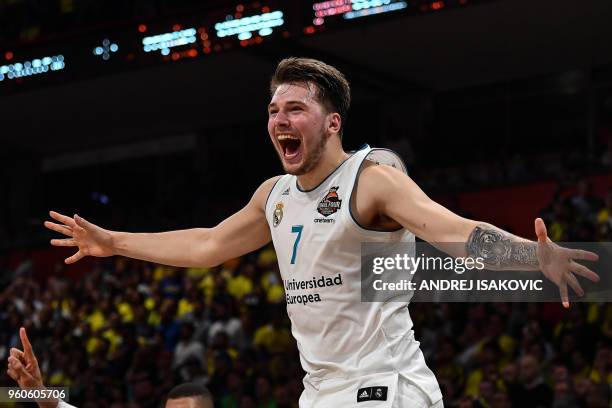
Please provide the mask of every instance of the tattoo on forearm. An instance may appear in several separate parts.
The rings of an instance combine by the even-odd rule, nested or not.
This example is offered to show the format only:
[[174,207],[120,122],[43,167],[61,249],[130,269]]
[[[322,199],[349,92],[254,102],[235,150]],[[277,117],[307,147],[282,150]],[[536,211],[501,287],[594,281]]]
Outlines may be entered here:
[[517,237],[500,229],[490,225],[483,224],[475,228],[470,235],[466,244],[466,251],[469,257],[480,257],[484,259],[485,265],[495,267],[500,267],[505,269],[526,267],[538,267],[538,260],[536,251],[537,245],[535,242],[528,242],[522,241]]

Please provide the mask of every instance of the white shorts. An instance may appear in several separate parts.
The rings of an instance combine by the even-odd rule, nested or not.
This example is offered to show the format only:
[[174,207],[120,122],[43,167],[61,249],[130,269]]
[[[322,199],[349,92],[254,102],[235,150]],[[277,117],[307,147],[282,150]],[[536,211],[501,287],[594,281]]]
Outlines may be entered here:
[[413,408],[442,408],[444,407],[442,399],[432,402],[428,396],[418,387],[410,383],[401,375],[399,379],[395,397],[392,408],[404,408],[408,407]]
[[[299,400],[299,408],[400,408],[444,408],[439,387],[430,397],[426,392],[398,373],[380,373],[351,379],[330,379],[317,383],[312,383],[305,378],[304,383],[305,388]],[[370,392],[372,397],[379,388],[383,390],[382,395],[387,397],[385,399],[365,398],[360,401],[358,395],[365,391]]]

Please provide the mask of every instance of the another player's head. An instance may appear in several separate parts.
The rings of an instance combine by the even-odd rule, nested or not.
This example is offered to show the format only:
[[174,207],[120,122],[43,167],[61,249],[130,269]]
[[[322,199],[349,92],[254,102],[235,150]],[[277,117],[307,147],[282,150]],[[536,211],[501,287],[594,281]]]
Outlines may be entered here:
[[167,397],[165,408],[213,408],[214,406],[212,396],[209,390],[202,385],[194,383],[185,383],[176,386],[172,389],[170,391]]
[[269,117],[268,124],[268,131],[286,172],[295,175],[307,173],[317,165],[326,152],[342,150],[341,139],[350,104],[350,87],[343,74],[335,68],[317,60],[304,58],[286,58],[279,63],[270,83],[271,101],[268,108]]

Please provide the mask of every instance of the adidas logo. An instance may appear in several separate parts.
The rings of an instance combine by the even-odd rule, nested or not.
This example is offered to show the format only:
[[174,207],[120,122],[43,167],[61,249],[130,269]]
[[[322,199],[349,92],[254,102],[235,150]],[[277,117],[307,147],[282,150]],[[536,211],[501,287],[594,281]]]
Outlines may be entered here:
[[369,401],[387,401],[388,387],[384,386],[383,387],[379,386],[375,386],[371,387],[360,388],[357,393],[357,402],[359,403]]
[[289,195],[290,191],[290,187],[289,186],[286,190],[285,189],[281,195]]

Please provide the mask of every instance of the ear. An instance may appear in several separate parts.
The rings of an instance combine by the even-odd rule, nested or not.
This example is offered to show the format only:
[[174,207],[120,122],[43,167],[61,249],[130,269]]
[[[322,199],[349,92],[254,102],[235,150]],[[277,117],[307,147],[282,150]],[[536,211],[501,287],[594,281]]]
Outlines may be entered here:
[[341,123],[342,121],[340,115],[337,113],[330,113],[328,116],[328,128],[327,128],[330,133],[337,134],[340,132],[341,127]]

